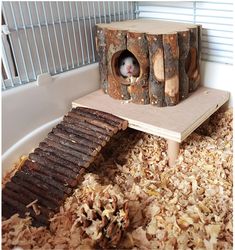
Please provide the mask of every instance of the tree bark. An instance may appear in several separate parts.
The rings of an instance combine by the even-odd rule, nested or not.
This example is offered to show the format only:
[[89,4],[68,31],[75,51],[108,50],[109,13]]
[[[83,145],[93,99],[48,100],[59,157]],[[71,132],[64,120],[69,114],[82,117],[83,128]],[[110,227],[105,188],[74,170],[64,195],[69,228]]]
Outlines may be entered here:
[[123,79],[120,75],[118,65],[118,59],[122,51],[126,50],[126,31],[116,30],[106,30],[106,41],[107,49],[108,81],[108,91],[107,91],[110,96],[116,99],[129,99],[130,97],[127,90],[127,86],[122,84]]
[[[85,168],[89,167],[90,162],[81,159],[76,156],[77,155],[72,154],[70,150],[68,150],[68,148],[61,147],[59,148],[54,146],[53,142],[48,139],[45,139],[44,141],[39,144],[39,148],[43,150],[44,151],[53,153],[59,157],[61,157],[67,160],[72,162],[72,163],[76,164]],[[42,164],[44,163],[39,162]]]
[[198,73],[198,77],[195,88],[198,88],[199,84],[200,86],[201,80],[201,72],[200,68],[201,62],[201,45],[202,29],[202,25],[197,25],[198,31],[198,50],[197,65]]
[[170,34],[164,34],[163,36],[164,58],[164,63],[165,85],[165,101],[167,106],[169,106],[176,105],[179,101],[179,76],[178,63],[179,57],[178,38],[177,33],[174,33]]
[[136,58],[139,64],[140,68],[140,75],[141,76],[137,77],[136,81],[129,86],[128,89],[129,95],[130,93],[131,100],[133,103],[142,104],[148,104],[150,103],[149,96],[149,85],[148,81],[149,73],[149,69],[148,48],[148,43],[147,41],[144,33],[140,33],[128,32],[127,35],[127,48]]
[[198,86],[200,81],[200,77],[198,67],[199,56],[198,51],[198,29],[197,27],[195,28],[190,28],[190,61],[188,71],[187,73],[189,78],[189,90],[190,92],[195,91]]
[[178,32],[178,36],[179,54],[179,96],[180,100],[187,98],[189,93],[189,79],[186,70],[186,64],[187,58],[189,51],[190,35],[189,31],[181,31],[183,32]]
[[66,119],[59,124],[58,123],[57,127],[67,131],[67,132],[72,133],[79,136],[87,139],[91,141],[95,140],[97,144],[102,145],[100,146],[105,146],[106,142],[110,140],[110,137],[94,131],[87,129],[87,127],[85,126],[83,126],[77,123],[72,123],[74,119],[70,118],[71,117],[66,117]]
[[107,56],[106,49],[107,51],[106,45],[106,41],[105,37],[106,37],[105,33],[105,29],[104,29],[97,27],[96,38],[96,46],[98,57],[99,63],[99,67],[100,77],[101,87],[106,94],[107,92],[108,85],[107,74]]
[[150,69],[149,76],[149,93],[150,103],[159,107],[161,107],[165,106],[165,93],[164,88],[165,90],[164,73],[164,57],[163,48],[162,35],[156,35],[149,34],[145,35],[147,36],[149,52]]

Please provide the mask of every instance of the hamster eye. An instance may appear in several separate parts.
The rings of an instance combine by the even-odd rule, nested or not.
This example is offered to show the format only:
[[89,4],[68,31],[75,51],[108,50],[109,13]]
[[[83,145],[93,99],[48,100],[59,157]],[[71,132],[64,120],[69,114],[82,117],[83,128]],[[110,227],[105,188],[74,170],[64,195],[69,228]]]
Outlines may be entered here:
[[125,65],[125,62],[122,62],[122,65]]
[[134,59],[133,61],[133,65],[136,65],[137,63]]

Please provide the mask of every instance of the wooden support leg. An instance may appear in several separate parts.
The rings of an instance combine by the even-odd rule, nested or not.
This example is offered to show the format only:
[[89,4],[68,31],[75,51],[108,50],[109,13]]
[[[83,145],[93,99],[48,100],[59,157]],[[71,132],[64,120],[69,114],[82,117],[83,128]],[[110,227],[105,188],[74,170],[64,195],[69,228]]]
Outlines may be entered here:
[[179,145],[181,145],[177,142],[172,140],[167,140],[168,150],[168,158],[169,160],[168,165],[171,167],[175,165],[175,162],[178,156],[179,152]]

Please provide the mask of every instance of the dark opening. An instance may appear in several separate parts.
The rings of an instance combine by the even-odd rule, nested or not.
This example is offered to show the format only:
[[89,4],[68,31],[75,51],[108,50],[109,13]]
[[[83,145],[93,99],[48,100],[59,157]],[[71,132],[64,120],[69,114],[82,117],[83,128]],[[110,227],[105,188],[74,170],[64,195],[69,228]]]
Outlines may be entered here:
[[117,74],[122,77],[124,78],[133,77],[139,77],[140,73],[140,66],[138,61],[134,55],[133,53],[132,53],[128,50],[123,50],[117,58]]

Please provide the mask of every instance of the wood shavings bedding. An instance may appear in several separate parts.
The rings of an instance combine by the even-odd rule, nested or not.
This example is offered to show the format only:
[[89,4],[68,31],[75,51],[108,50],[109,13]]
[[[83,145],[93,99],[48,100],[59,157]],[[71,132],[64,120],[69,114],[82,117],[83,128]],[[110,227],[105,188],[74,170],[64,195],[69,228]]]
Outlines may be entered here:
[[[126,249],[232,249],[232,165],[232,109],[225,112],[218,112],[212,116],[209,124],[201,127],[193,133],[182,143],[177,163],[172,169],[167,166],[166,144],[164,139],[129,129],[128,135],[112,142],[108,149],[108,153],[103,153],[101,161],[93,172],[85,175],[83,183],[65,203],[60,209],[60,212],[51,219],[50,229],[31,227],[29,217],[23,219],[15,215],[2,223],[2,249],[11,249],[16,246],[27,249],[97,249],[101,246],[94,235],[100,237],[94,223],[87,234],[79,223],[81,216],[81,208],[89,197],[98,197],[102,193],[108,193],[106,205],[113,204],[111,197],[115,196],[120,210],[128,202],[128,214],[129,226],[123,230],[121,239],[116,246],[111,244],[110,248]],[[125,212],[121,212],[120,217],[125,216]],[[105,210],[106,214],[110,212]],[[123,223],[122,219],[118,220]],[[104,235],[105,231],[101,231]]]

